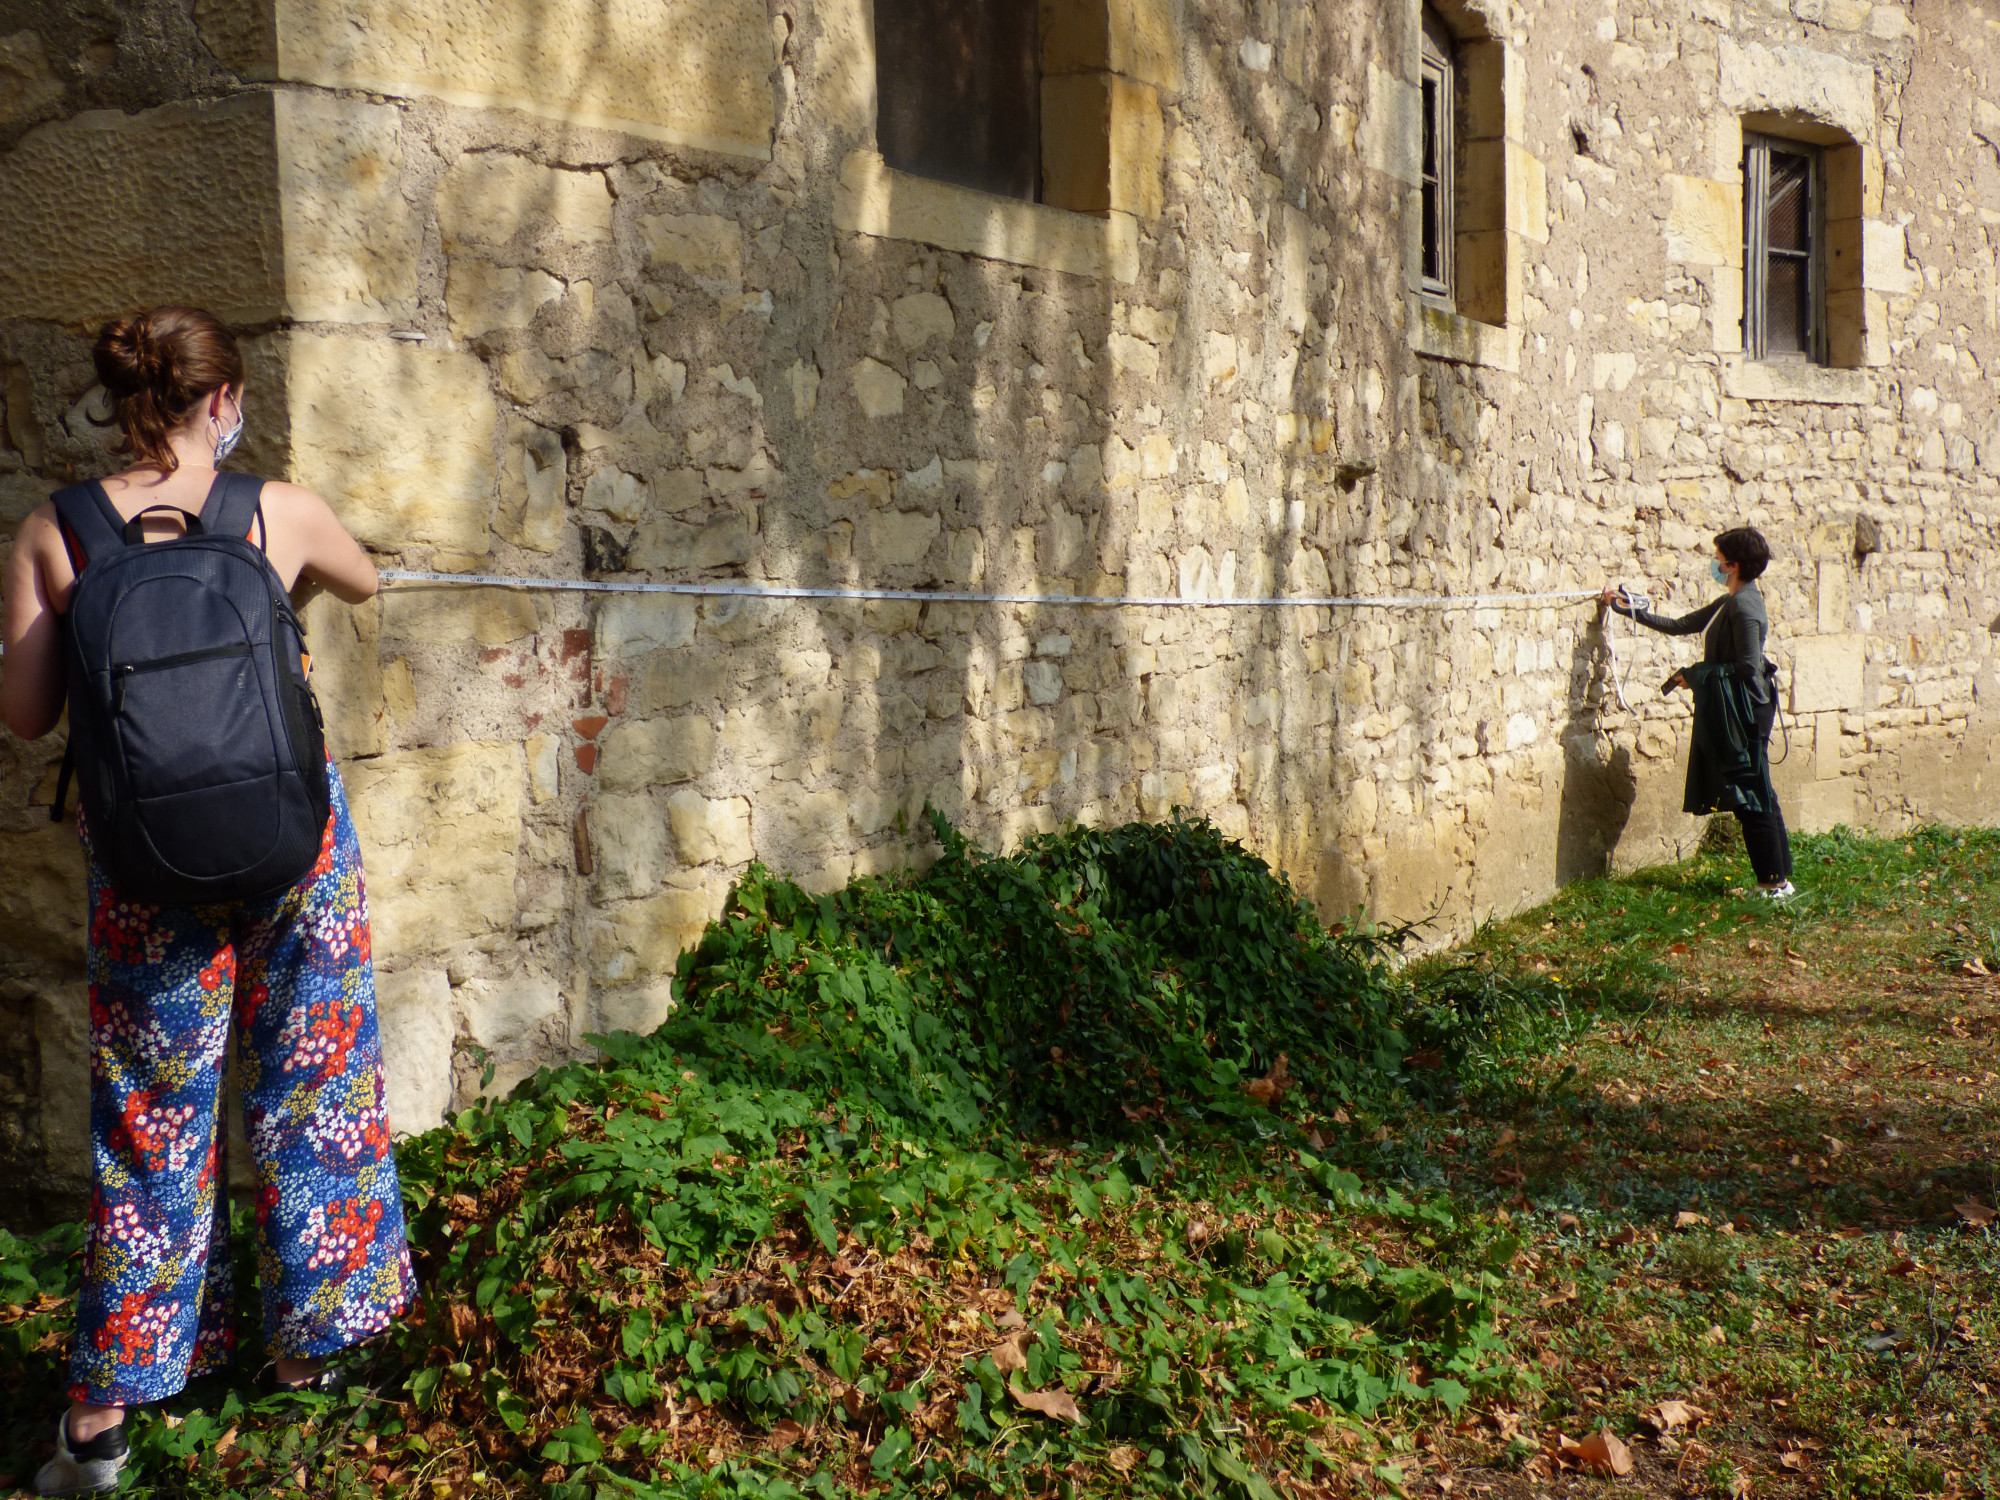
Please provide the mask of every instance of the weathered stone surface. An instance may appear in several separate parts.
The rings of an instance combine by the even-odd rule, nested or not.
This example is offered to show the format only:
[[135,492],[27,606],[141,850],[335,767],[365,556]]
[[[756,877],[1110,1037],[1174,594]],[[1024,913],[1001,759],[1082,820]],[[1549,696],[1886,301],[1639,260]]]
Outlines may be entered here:
[[374,605],[351,607],[323,593],[309,603],[302,616],[312,663],[311,683],[322,710],[327,750],[337,761],[378,754],[383,750],[385,708],[377,641],[377,614]]
[[638,223],[651,265],[675,267],[699,278],[734,282],[740,278],[743,247],[742,227],[733,220],[714,215],[665,214],[642,217]]
[[687,646],[694,640],[698,605],[692,597],[675,595],[610,598],[599,607],[597,619],[597,648],[608,658],[636,655],[655,650]]
[[949,346],[955,331],[955,320],[949,302],[940,294],[927,292],[911,294],[897,299],[892,308],[893,325],[899,342],[906,348],[921,348],[935,338]]
[[506,645],[533,634],[539,623],[534,597],[525,591],[497,588],[471,589],[403,586],[386,592],[381,603],[381,632],[384,640],[439,645],[475,643],[490,646]]
[[590,832],[595,864],[595,894],[600,901],[649,896],[658,890],[672,864],[666,819],[657,798],[648,792],[599,796],[590,809]]
[[752,834],[752,803],[746,798],[710,799],[686,788],[671,795],[666,805],[675,843],[681,860],[691,866],[707,864],[736,865],[754,858]]
[[1790,708],[1795,713],[1805,714],[1862,707],[1866,642],[1859,636],[1829,636],[1800,639],[1793,646],[1793,670]]
[[903,567],[920,563],[940,533],[942,520],[935,514],[904,511],[874,511],[865,517],[857,541],[858,548],[864,558],[884,566]]
[[1137,278],[1137,222],[1130,214],[1115,212],[1099,217],[1004,199],[891,171],[876,152],[851,152],[843,167],[835,202],[835,225],[843,231],[921,242],[1011,263],[1129,282]]
[[[129,115],[113,111],[92,111],[33,129],[0,162],[0,301],[9,315],[86,324],[160,302],[192,302],[238,323],[265,321],[286,314],[282,216],[278,194],[278,151],[271,98],[246,94],[211,105],[170,105]],[[218,203],[228,203],[229,233],[216,233]]]
[[1876,136],[1875,79],[1874,69],[1825,51],[1797,46],[1767,47],[1723,37],[1718,46],[1719,100],[1723,107],[1739,115],[1770,113],[1824,122],[1845,132],[1853,142],[1871,142]]
[[72,1191],[88,1188],[92,1174],[93,1144],[90,1120],[90,1011],[87,985],[77,979],[37,985],[34,1009],[35,1034],[41,1085],[41,1133],[45,1167],[55,1187]]
[[44,813],[25,830],[0,833],[0,866],[9,873],[0,882],[0,949],[40,959],[70,971],[81,967],[84,953],[86,908],[83,861],[74,828],[49,824]]
[[67,90],[50,67],[41,37],[33,30],[22,30],[0,38],[0,126],[29,119],[59,102]]
[[567,459],[560,435],[538,425],[510,417],[494,524],[497,534],[512,544],[545,553],[554,552],[561,543],[566,515]]
[[649,900],[618,904],[601,914],[590,928],[589,955],[596,992],[594,996],[598,1025],[645,1032],[659,1025],[672,1008],[671,976],[680,953],[697,942],[707,923],[720,911],[723,889],[671,890]]
[[749,561],[754,552],[754,538],[748,518],[738,511],[722,512],[701,523],[664,519],[647,522],[635,532],[628,559],[635,568],[683,567],[697,569],[737,565]]
[[1108,70],[1170,91],[1180,88],[1180,34],[1173,5],[1167,0],[1108,0],[1102,4],[1043,6],[1043,71],[1047,75]]
[[904,409],[904,395],[908,381],[892,368],[872,358],[865,358],[855,363],[850,374],[857,399],[865,416],[875,419],[901,414]]
[[392,973],[376,972],[377,1012],[383,1050],[387,1087],[387,1110],[393,1131],[400,1136],[420,1133],[441,1123],[453,1100],[452,1062],[455,1038],[452,989],[442,967],[413,967]]
[[281,91],[273,97],[278,160],[276,192],[281,208],[286,309],[297,320],[351,323],[405,322],[415,315],[417,261],[423,235],[402,194],[403,152],[399,111],[389,106],[300,91]]
[[694,716],[679,717],[619,724],[605,735],[598,779],[609,790],[633,790],[688,781],[705,774],[716,761],[716,734],[708,719]]
[[611,240],[613,200],[602,173],[552,168],[508,152],[485,152],[459,158],[438,189],[437,214],[445,249],[452,254],[468,246],[498,249],[508,245],[525,229],[552,227],[564,239],[589,243],[605,243]]
[[527,327],[541,307],[563,296],[564,284],[545,272],[500,266],[470,255],[453,258],[448,271],[446,301],[450,328],[455,338],[472,338],[498,329]]
[[395,962],[513,925],[524,769],[522,748],[516,743],[475,742],[395,753],[344,768],[355,825],[362,843],[377,961]]
[[[456,106],[514,109],[529,115],[756,158],[768,157],[775,110],[769,82],[773,41],[764,12],[753,0],[613,0],[588,8],[553,8],[526,0],[364,0],[359,4],[314,0],[215,0],[205,10],[204,33],[232,65],[255,76],[397,96],[428,96]],[[268,51],[257,43],[261,32],[273,38]]]
[[559,983],[547,973],[532,968],[497,978],[469,978],[452,991],[465,1033],[475,1042],[490,1049],[511,1050],[531,1039],[544,1023],[563,1009]]
[[1071,210],[1095,214],[1114,209],[1150,219],[1162,212],[1165,127],[1154,88],[1113,74],[1096,72],[1049,77],[1043,81],[1042,104],[1045,124],[1043,158],[1044,201]]
[[1669,174],[1664,179],[1670,195],[1666,229],[1667,256],[1671,260],[1706,266],[1741,265],[1743,241],[1741,187],[1707,179]]
[[494,503],[493,431],[497,417],[484,366],[472,355],[395,342],[295,333],[288,338],[287,394],[291,437],[291,477],[325,495],[357,539],[387,549],[428,542],[474,556],[485,550]]

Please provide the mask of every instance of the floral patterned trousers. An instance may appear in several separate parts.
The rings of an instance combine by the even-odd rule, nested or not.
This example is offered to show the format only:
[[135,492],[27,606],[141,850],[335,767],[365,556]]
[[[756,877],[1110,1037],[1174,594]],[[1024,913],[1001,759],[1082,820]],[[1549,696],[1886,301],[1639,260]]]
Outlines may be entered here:
[[71,1397],[104,1405],[142,1404],[172,1395],[192,1376],[227,1364],[233,1344],[225,1130],[219,1128],[224,1054],[234,1017],[241,1096],[258,1189],[256,1211],[264,1336],[274,1358],[322,1356],[382,1330],[411,1298],[412,1278],[386,1108],[366,908],[357,840],[337,774],[331,770],[332,809],[317,864],[296,886],[277,898],[215,906],[153,907],[125,900],[111,887],[83,831],[88,870],[93,1190],[91,1224],[71,1367]]

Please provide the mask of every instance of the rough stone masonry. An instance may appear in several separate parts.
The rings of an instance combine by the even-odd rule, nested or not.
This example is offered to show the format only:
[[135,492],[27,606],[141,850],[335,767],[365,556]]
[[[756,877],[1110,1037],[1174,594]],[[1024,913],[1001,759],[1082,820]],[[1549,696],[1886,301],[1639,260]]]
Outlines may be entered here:
[[[2000,419],[1982,376],[2000,352],[2000,7],[1947,0],[1437,0],[1457,63],[1455,297],[1420,296],[1423,10],[1418,0],[1042,0],[1042,202],[999,198],[895,170],[879,150],[871,0],[0,0],[0,537],[59,482],[110,467],[87,351],[99,319],[170,298],[209,305],[247,337],[253,369],[243,467],[318,487],[385,565],[450,572],[1184,597],[1540,591],[1643,580],[1674,609],[1705,599],[1709,535],[1738,521],[1766,530],[1788,749],[1778,779],[1796,826],[1984,819],[1996,720],[1992,644]],[[417,1130],[477,1092],[482,1055],[499,1089],[606,1029],[651,1027],[670,1006],[672,966],[753,858],[820,888],[923,858],[913,832],[927,800],[990,845],[1062,825],[1201,812],[1284,868],[1328,913],[1437,914],[1441,937],[1583,874],[1673,856],[1701,831],[1678,811],[1687,708],[1654,690],[1684,645],[1620,640],[1627,713],[1608,691],[1606,641],[1591,604],[1440,610],[1100,608],[625,597],[394,587],[368,609],[312,608],[318,683],[364,839],[397,1126]],[[87,1176],[81,871],[72,830],[47,821],[60,740],[0,743],[0,1166],[26,1215],[73,1209]],[[1744,347],[1746,130],[1823,150],[1826,347],[1820,363],[1753,360]]]

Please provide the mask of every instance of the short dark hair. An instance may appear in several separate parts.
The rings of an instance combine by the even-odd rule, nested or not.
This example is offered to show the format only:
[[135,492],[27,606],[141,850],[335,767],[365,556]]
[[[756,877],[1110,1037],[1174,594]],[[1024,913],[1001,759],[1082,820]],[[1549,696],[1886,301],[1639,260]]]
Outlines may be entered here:
[[1753,581],[1765,571],[1772,557],[1770,546],[1761,533],[1753,527],[1738,527],[1726,531],[1714,537],[1714,545],[1725,560],[1738,566],[1740,580],[1746,582]]

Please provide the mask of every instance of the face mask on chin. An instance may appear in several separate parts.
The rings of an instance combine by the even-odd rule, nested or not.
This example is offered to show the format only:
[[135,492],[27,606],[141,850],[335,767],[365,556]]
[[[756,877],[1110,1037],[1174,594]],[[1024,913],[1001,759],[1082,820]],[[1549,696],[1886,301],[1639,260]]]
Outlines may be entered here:
[[214,463],[219,467],[235,450],[241,441],[245,428],[245,420],[239,401],[236,421],[230,429],[222,431],[213,417],[210,422],[218,429],[214,443]]

